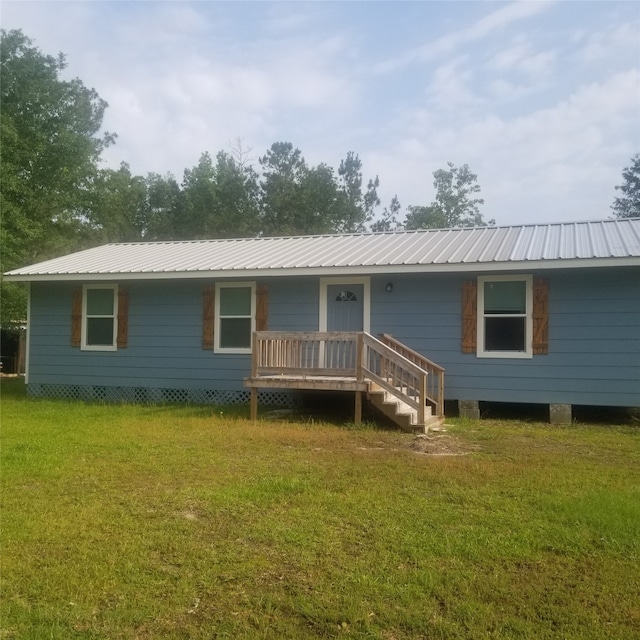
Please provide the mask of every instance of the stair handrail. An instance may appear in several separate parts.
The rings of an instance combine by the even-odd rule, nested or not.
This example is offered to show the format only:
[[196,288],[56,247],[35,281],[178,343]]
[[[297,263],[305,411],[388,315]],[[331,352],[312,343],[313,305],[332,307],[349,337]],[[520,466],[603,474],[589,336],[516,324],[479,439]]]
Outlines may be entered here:
[[444,417],[444,379],[445,369],[441,366],[399,341],[389,334],[380,334],[380,341],[396,351],[428,372],[434,380],[434,384],[430,384],[430,391],[432,388],[433,393],[426,392],[428,399],[434,406],[435,414],[440,417]]
[[[416,410],[419,424],[424,424],[427,401],[427,384],[428,372],[398,352],[368,333],[362,332],[362,339],[364,348],[361,364],[365,376],[377,384],[393,396]],[[371,362],[370,354],[367,349],[371,350],[376,355],[383,359],[380,364],[385,371],[376,372],[366,364]]]

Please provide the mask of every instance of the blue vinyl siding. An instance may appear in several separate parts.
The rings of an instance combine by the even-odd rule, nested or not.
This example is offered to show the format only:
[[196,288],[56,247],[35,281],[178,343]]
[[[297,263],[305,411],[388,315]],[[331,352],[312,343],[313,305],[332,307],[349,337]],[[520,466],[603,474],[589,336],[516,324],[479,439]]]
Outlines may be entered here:
[[394,287],[391,293],[385,293],[384,285],[389,278],[372,280],[372,333],[387,332],[446,368],[445,394],[447,398],[492,401],[559,403],[611,406],[640,406],[640,275],[637,268],[535,272],[549,281],[549,353],[528,359],[485,359],[461,352],[461,283],[471,277],[466,275],[414,276],[393,279]]
[[[631,406],[640,405],[640,276],[637,269],[560,270],[533,273],[549,281],[549,353],[528,359],[485,359],[461,352],[461,283],[474,276],[459,274],[436,274],[379,276],[371,277],[371,333],[388,333],[446,368],[445,396],[449,399]],[[202,308],[204,281],[139,281],[124,284],[129,292],[129,321],[128,348],[110,352],[90,352],[71,347],[71,304],[73,290],[79,286],[65,283],[32,283],[31,291],[29,383],[41,384],[117,386],[182,389],[243,390],[243,379],[250,373],[250,355],[218,354],[202,348]],[[269,285],[269,330],[313,331],[318,329],[320,279],[308,278],[274,278],[257,281]],[[385,291],[388,282],[394,283],[392,292]]]
[[266,281],[269,292],[269,312],[268,329],[275,331],[317,331],[319,326],[319,293],[320,287],[318,278],[307,278],[293,279],[285,278]]
[[[202,348],[203,282],[147,282],[123,283],[129,293],[128,347],[112,352],[83,351],[71,346],[71,305],[73,292],[79,285],[60,283],[51,284],[33,283],[31,290],[30,348],[29,383],[41,384],[112,386],[187,389],[214,389],[220,391],[243,390],[243,378],[250,374],[250,355],[218,354]],[[318,330],[318,280],[314,278],[307,281],[283,279],[269,283],[269,328],[273,330]]]
[[74,286],[66,284],[44,285],[35,282],[32,287],[29,383],[36,383],[165,388],[214,388],[220,390],[235,390],[250,366],[250,356],[230,356],[217,354],[202,349],[202,310],[203,283],[137,282],[123,284],[129,292],[129,318],[128,347],[112,352],[83,351],[70,346],[71,298]]

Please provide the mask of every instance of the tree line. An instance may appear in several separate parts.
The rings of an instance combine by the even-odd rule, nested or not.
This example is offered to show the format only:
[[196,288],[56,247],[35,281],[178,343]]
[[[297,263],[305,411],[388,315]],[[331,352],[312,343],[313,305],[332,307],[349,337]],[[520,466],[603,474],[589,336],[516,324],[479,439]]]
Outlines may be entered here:
[[[482,217],[477,177],[466,164],[458,167],[451,163],[433,173],[435,198],[429,205],[409,205],[403,214],[397,195],[383,207],[378,194],[380,183],[377,176],[365,178],[361,159],[354,151],[348,151],[336,170],[325,163],[310,165],[292,142],[275,142],[256,161],[240,141],[213,156],[204,151],[195,167],[185,169],[180,183],[172,174],[136,176],[125,162],[116,169],[100,167],[102,152],[116,141],[116,134],[101,131],[107,103],[79,79],[65,80],[61,75],[66,66],[65,56],[43,54],[21,30],[0,31],[0,152],[1,156],[0,207],[2,222],[0,229],[0,272],[106,242],[169,240],[333,233],[492,225]],[[14,283],[2,283],[2,321],[25,317],[26,292]]]

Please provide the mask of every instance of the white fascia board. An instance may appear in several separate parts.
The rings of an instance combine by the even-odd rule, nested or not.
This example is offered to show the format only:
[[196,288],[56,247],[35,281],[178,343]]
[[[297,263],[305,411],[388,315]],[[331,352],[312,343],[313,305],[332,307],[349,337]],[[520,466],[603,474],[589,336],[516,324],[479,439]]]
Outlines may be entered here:
[[474,274],[490,272],[504,272],[542,270],[588,268],[624,267],[631,266],[640,267],[640,258],[636,257],[626,258],[601,258],[472,263],[440,264],[351,266],[288,268],[243,269],[219,271],[202,270],[194,271],[131,272],[39,274],[4,274],[4,280],[29,282],[48,281],[71,281],[94,282],[139,280],[216,279],[308,276],[346,276],[386,274],[443,273],[463,273]]

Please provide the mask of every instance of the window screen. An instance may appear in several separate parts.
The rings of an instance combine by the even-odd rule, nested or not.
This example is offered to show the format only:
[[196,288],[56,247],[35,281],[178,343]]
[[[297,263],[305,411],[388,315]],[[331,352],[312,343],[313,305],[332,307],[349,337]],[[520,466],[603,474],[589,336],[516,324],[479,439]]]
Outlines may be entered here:
[[508,281],[490,281],[484,282],[484,307],[483,311],[484,347],[484,352],[526,352],[527,283],[523,280],[510,280]]
[[251,286],[241,286],[237,287],[220,287],[219,292],[219,349],[251,349],[252,318],[252,301],[253,295]]
[[115,286],[106,288],[85,288],[85,334],[84,347],[115,347]]

